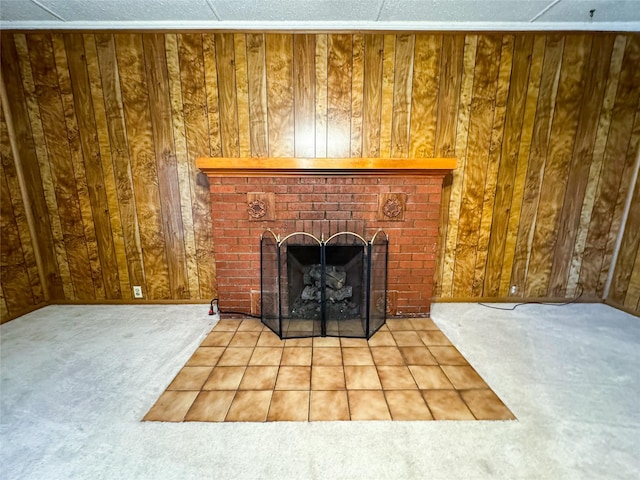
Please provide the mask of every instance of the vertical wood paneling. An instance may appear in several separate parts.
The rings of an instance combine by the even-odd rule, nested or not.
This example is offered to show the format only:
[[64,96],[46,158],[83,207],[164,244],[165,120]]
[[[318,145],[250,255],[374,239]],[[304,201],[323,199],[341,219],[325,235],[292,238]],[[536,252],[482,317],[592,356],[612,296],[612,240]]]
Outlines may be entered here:
[[215,40],[218,84],[219,94],[222,153],[225,157],[234,157],[240,155],[239,140],[237,99],[235,61],[234,35],[229,33],[215,34]]
[[266,75],[265,50],[265,39],[264,34],[247,34],[247,45],[249,112],[251,143],[251,155],[255,157],[264,157],[268,156],[268,135],[267,106]]
[[[206,92],[206,109],[208,117],[209,145],[210,155],[215,157],[222,156],[222,147],[220,135],[220,116],[219,95],[215,35],[206,33],[203,37],[203,52]],[[181,70],[181,74],[186,69],[186,65]]]
[[327,94],[328,80],[327,76],[328,58],[328,35],[324,34],[316,35],[316,50],[315,54],[316,82],[315,90],[316,94],[316,102],[315,113],[316,117],[315,136],[315,156],[320,158],[327,157]]
[[394,83],[394,95],[393,99],[394,107],[394,112],[392,121],[391,142],[391,157],[398,158],[404,158],[408,156],[410,138],[409,140],[410,129],[412,85],[415,43],[415,35],[398,35],[396,45],[396,63]]
[[327,157],[350,157],[351,131],[351,87],[352,65],[352,36],[343,34],[329,34],[328,39],[327,93]]
[[393,113],[395,108],[393,95],[394,91],[396,35],[386,34],[384,38],[382,76],[382,82],[380,128],[380,157],[385,158],[389,158],[391,154],[391,140],[393,120]]
[[290,157],[294,155],[295,148],[294,135],[295,130],[294,121],[293,76],[293,42],[292,35],[286,34],[267,35],[267,48],[266,53],[267,75],[268,116],[269,128],[269,155],[273,157]]
[[438,98],[437,121],[435,139],[435,157],[451,157],[455,155],[456,128],[459,108],[460,92],[463,68],[465,37],[461,35],[445,35],[442,41],[442,52],[440,64],[440,72],[438,88]]
[[353,39],[352,70],[351,101],[352,99],[351,112],[351,157],[362,157],[363,133],[363,107],[364,85],[364,60],[365,40],[363,34],[354,34]]
[[383,67],[384,37],[376,34],[376,35],[365,35],[365,48],[363,98],[363,110],[364,114],[363,123],[363,147],[362,152],[364,157],[380,157],[380,129],[382,105],[381,91]]
[[246,37],[244,33],[234,34],[234,53],[235,57],[234,61],[235,69],[236,88],[237,92],[238,126],[239,146],[240,156],[245,157],[251,156],[250,149],[250,136],[248,82],[247,71],[247,52]]
[[294,57],[293,62],[293,86],[295,111],[294,115],[295,125],[295,156],[302,157],[313,157],[315,153],[315,48],[315,37],[311,35],[294,35],[293,40]]

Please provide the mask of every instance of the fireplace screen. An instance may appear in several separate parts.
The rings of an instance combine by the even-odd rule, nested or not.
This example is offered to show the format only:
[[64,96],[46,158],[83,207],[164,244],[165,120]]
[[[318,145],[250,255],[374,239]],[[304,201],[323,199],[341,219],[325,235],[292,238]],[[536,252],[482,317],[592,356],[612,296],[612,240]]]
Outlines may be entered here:
[[261,236],[261,321],[283,339],[318,336],[336,336],[360,338],[370,338],[386,321],[386,288],[388,236],[380,229],[369,242],[357,234],[350,232],[337,233],[325,241],[308,233],[298,232],[289,235],[282,239],[269,230]]

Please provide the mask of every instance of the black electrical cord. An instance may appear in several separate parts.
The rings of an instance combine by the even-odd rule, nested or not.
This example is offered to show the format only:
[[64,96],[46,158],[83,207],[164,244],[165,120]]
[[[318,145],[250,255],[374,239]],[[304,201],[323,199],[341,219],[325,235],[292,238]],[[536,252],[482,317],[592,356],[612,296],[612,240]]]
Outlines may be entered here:
[[524,305],[531,305],[529,304],[540,305],[555,306],[557,307],[569,305],[577,302],[582,296],[584,291],[580,285],[580,292],[577,297],[574,298],[569,301],[562,303],[555,303],[534,301],[518,303],[508,308],[497,307],[489,305],[483,303],[479,303],[481,306],[492,309],[506,311],[513,311],[518,307]]
[[[218,313],[222,315],[223,314],[233,314],[246,316],[252,318],[260,319],[261,317],[262,316],[254,315],[249,313],[229,310],[221,311],[218,306]],[[210,304],[209,315],[214,315],[214,302],[215,302],[217,306],[218,300],[219,299],[215,298],[211,300]]]

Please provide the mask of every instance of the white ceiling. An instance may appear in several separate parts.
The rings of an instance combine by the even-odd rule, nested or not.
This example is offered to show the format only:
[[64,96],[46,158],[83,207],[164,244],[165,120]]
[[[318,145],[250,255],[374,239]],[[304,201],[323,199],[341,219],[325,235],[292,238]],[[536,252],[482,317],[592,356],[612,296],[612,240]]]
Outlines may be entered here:
[[640,0],[0,0],[0,29],[174,29],[345,30],[573,30],[640,31]]

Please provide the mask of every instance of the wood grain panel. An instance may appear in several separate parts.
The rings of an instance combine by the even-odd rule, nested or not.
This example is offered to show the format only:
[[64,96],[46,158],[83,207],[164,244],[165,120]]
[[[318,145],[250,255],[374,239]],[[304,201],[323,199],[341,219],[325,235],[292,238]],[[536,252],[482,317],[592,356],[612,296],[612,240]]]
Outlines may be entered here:
[[250,156],[250,140],[249,105],[247,67],[247,52],[246,37],[244,33],[238,33],[234,35],[234,57],[236,88],[237,93],[236,96],[238,115],[238,136],[240,156]]
[[362,152],[363,156],[372,158],[380,156],[380,123],[382,107],[382,99],[381,94],[383,66],[384,36],[370,34],[365,36],[364,80],[363,89],[363,145]]
[[293,85],[293,39],[291,34],[274,34],[267,36],[266,42],[267,86],[269,133],[269,156],[276,157],[293,157],[295,150],[295,139]]
[[166,257],[158,179],[149,106],[149,91],[146,78],[142,37],[136,34],[116,35],[116,52],[124,110],[132,174],[145,270],[146,288],[144,288],[147,298],[152,299],[170,298],[169,272]]
[[351,87],[352,65],[352,36],[344,34],[330,34],[328,38],[327,95],[327,157],[348,157],[350,153],[351,136],[350,132],[351,122]]
[[416,35],[415,40],[415,50],[413,62],[413,74],[411,94],[411,108],[410,133],[409,137],[411,142],[409,156],[413,158],[420,157],[432,157],[435,153],[435,143],[437,120],[437,113],[439,109],[438,97],[442,42],[442,35]]
[[631,268],[631,274],[623,305],[627,308],[636,312],[640,311],[640,247],[636,253],[636,257],[632,265],[627,265],[623,268]]
[[[180,59],[177,35],[166,35],[164,39],[168,74],[174,143],[176,155],[176,168],[178,177],[179,203],[183,226],[183,234],[189,298],[199,298],[199,281],[194,229],[190,180],[191,180],[191,172],[189,167],[184,117],[184,112],[188,108],[183,109],[182,88],[180,80]],[[202,35],[194,35],[181,35],[181,43],[183,47],[183,54],[191,53],[192,48],[197,51],[202,52]],[[202,61],[200,61],[201,83],[204,84]],[[195,58],[201,60],[203,56],[195,54]]]
[[[209,145],[210,155],[215,156],[222,156],[222,150],[220,126],[220,114],[216,48],[215,34],[203,34],[203,56],[207,103],[206,101],[208,119]],[[181,73],[185,71],[186,66],[181,66]]]
[[544,174],[544,170],[550,138],[551,122],[553,118],[564,46],[564,37],[557,35],[551,35],[546,38],[545,56],[543,63],[540,85],[540,91],[534,124],[527,173],[522,200],[511,278],[511,284],[518,288],[520,293],[524,293],[535,226],[541,186]]
[[499,66],[501,42],[500,37],[483,35],[479,37],[475,65],[475,75],[471,102],[468,137],[467,162],[463,184],[456,250],[456,260],[453,281],[453,294],[457,296],[471,296],[474,288],[475,264],[480,226],[489,151],[486,147],[490,144],[493,118],[493,105],[495,101]]
[[295,126],[295,157],[314,157],[315,151],[315,37],[311,35],[293,35],[293,86],[295,110],[294,114]]
[[501,159],[508,94],[509,92],[514,50],[514,37],[510,35],[503,35],[502,42],[492,129],[488,153],[488,161],[481,216],[476,257],[474,278],[472,286],[472,295],[477,296],[485,295],[484,290],[485,275],[486,271],[491,229],[494,222],[494,211],[499,167]]
[[327,96],[328,80],[327,76],[328,60],[328,35],[324,34],[320,34],[316,36],[316,50],[315,54],[316,82],[315,90],[316,94],[315,119],[316,117],[315,134],[315,145],[316,149],[315,156],[320,158],[327,157],[327,107],[328,109]]
[[180,201],[179,185],[174,142],[172,131],[171,106],[169,95],[169,85],[164,42],[164,37],[159,34],[143,35],[143,43],[147,80],[149,91],[150,116],[153,133],[153,142],[158,179],[158,190],[162,200],[161,211],[169,278],[170,294],[171,298],[189,298],[189,292],[186,265],[186,257]]
[[394,83],[394,92],[393,101],[394,105],[391,132],[391,157],[396,158],[404,158],[408,156],[410,139],[410,120],[411,116],[413,71],[415,43],[415,35],[406,35],[398,35],[396,43],[396,63]]
[[227,157],[240,155],[236,81],[234,35],[229,33],[221,33],[215,35],[216,56],[219,94],[219,100],[222,150],[222,154]]
[[249,105],[249,115],[251,142],[251,156],[256,157],[264,157],[268,156],[268,131],[267,108],[266,73],[265,54],[265,38],[264,34],[247,34],[247,61]]
[[381,100],[382,104],[380,120],[380,157],[385,158],[390,158],[391,154],[391,140],[393,120],[393,112],[395,107],[393,95],[394,91],[396,35],[388,34],[384,35],[382,84]]
[[[126,255],[126,267],[121,268],[121,272],[128,272],[128,284],[122,287],[123,298],[131,298],[131,286],[145,284],[145,277],[138,219],[136,209],[133,183],[120,85],[120,79],[116,59],[115,41],[112,34],[97,34],[95,39],[105,111],[110,113],[106,116],[106,124],[111,152],[117,199],[117,211],[119,215],[112,215],[112,224],[122,229],[122,237],[115,235],[116,240],[122,238]],[[102,193],[97,190],[94,204],[98,205],[100,201],[97,196]],[[111,246],[107,243],[103,248],[108,253]],[[105,259],[104,264],[108,265],[112,262]]]
[[596,132],[605,90],[607,73],[615,38],[612,34],[593,43],[584,85],[576,88],[584,91],[582,101],[575,107],[580,111],[579,116],[576,135],[562,208],[557,228],[557,240],[550,274],[548,296],[560,297],[565,296],[570,264],[579,224],[581,208],[583,204],[596,137]]
[[530,262],[526,285],[526,296],[545,296],[547,291],[552,264],[559,219],[567,183],[569,170],[584,91],[582,88],[586,80],[586,69],[591,48],[591,37],[584,35],[571,35],[566,39],[550,137],[542,183],[531,251]]
[[440,73],[438,89],[438,102],[435,144],[435,157],[450,157],[455,155],[456,127],[463,65],[465,42],[465,37],[461,35],[445,35],[442,41],[442,52],[440,64]]
[[27,40],[36,94],[39,106],[39,113],[42,120],[44,136],[50,160],[53,188],[55,192],[56,206],[59,215],[64,243],[60,247],[66,249],[71,284],[68,289],[72,299],[84,300],[94,298],[95,292],[92,282],[87,282],[87,278],[91,278],[91,274],[79,203],[76,189],[69,145],[64,119],[64,114],[55,67],[55,61],[50,35],[30,35]]
[[363,34],[354,34],[353,39],[351,97],[351,157],[362,157],[363,132],[363,107],[364,85],[364,60],[365,40]]

